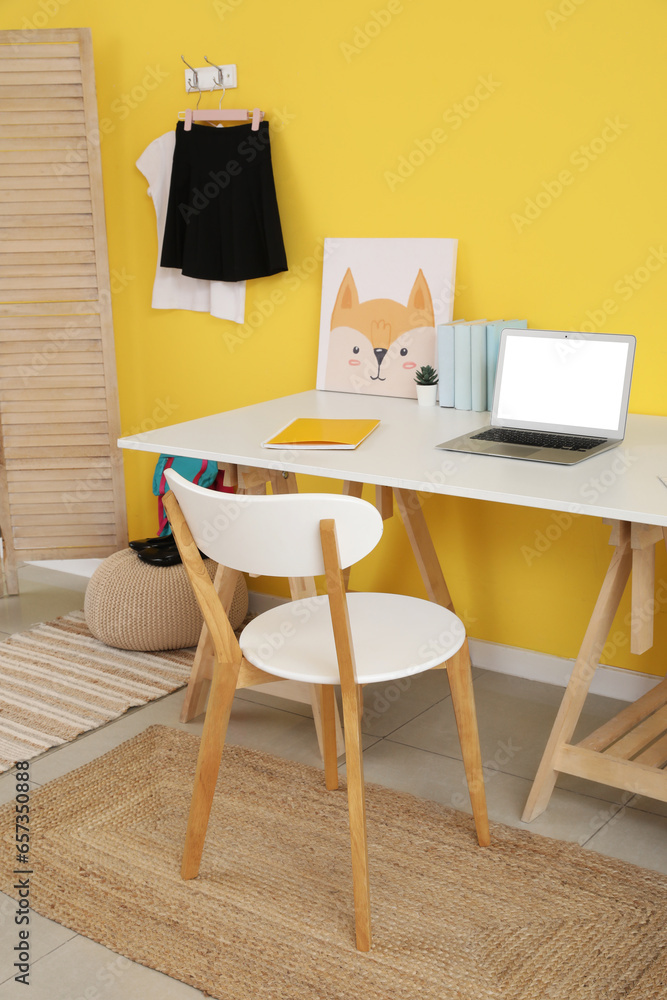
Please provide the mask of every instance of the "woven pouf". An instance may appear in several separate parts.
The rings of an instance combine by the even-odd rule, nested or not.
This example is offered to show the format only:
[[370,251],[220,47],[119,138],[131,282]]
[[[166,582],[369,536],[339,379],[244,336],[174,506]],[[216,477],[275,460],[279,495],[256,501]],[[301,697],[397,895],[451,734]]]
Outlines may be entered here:
[[[85,596],[84,611],[87,625],[94,637],[109,646],[128,650],[151,651],[177,649],[197,645],[203,619],[183,565],[161,567],[146,564],[129,548],[115,553],[104,560],[90,579]],[[248,607],[248,594],[245,578],[240,576],[230,610],[229,617],[232,628],[237,628],[245,618]],[[214,561],[206,559],[204,563],[212,580],[218,565]]]

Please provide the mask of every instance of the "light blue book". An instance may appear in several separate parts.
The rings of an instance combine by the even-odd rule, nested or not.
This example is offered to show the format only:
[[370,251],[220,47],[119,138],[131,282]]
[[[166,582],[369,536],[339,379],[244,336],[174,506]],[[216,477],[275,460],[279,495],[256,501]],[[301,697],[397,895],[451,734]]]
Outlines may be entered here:
[[483,411],[487,409],[487,366],[486,323],[476,323],[471,325],[470,331],[471,353],[471,407],[473,411]]
[[454,344],[455,348],[454,369],[454,405],[456,409],[468,410],[472,409],[472,363],[471,326],[485,324],[486,320],[478,320],[473,323],[459,323],[454,326]]
[[437,326],[437,363],[439,383],[439,406],[454,407],[455,334],[455,327],[465,321],[458,320],[448,324]]
[[454,369],[454,405],[456,409],[470,410],[472,405],[471,388],[471,353],[470,324],[464,323],[454,327],[455,360]]
[[490,410],[493,405],[494,389],[501,333],[504,328],[521,329],[527,329],[527,320],[499,320],[487,324],[486,331],[487,371],[487,405]]

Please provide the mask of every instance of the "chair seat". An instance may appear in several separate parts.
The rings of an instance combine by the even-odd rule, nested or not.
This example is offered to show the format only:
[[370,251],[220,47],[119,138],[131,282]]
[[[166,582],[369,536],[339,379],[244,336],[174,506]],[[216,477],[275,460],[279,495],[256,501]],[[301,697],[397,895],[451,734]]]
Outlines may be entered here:
[[[441,664],[459,650],[465,639],[465,626],[455,614],[432,602],[402,595],[378,593],[350,593],[347,597],[358,684],[386,681],[419,673]],[[340,683],[328,597],[322,596],[282,604],[258,616],[245,627],[239,641],[244,657],[256,666],[278,677],[318,684],[336,684]]]

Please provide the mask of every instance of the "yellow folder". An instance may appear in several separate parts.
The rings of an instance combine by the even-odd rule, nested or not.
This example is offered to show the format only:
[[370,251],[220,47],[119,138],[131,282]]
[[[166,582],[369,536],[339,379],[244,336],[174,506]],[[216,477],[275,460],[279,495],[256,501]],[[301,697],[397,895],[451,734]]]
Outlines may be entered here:
[[262,443],[262,447],[270,448],[321,449],[354,449],[379,425],[379,419],[320,419],[300,418],[293,421],[273,437]]

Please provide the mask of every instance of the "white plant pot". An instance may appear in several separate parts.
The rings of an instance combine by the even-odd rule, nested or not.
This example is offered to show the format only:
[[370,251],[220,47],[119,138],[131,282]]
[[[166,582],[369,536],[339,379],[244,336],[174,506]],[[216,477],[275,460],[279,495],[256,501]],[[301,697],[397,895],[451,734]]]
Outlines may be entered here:
[[436,404],[437,384],[431,385],[421,385],[417,384],[416,386],[418,402],[420,406],[432,406]]

